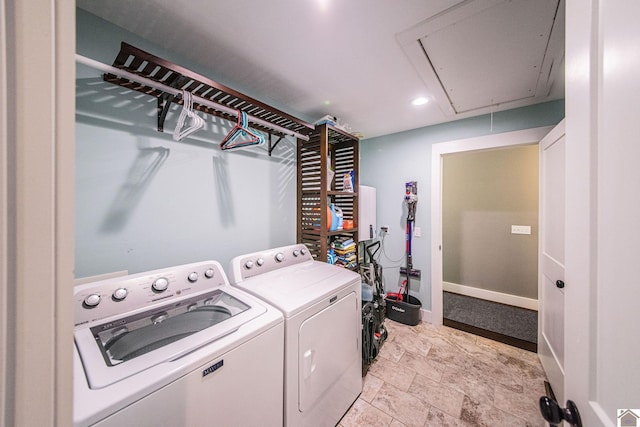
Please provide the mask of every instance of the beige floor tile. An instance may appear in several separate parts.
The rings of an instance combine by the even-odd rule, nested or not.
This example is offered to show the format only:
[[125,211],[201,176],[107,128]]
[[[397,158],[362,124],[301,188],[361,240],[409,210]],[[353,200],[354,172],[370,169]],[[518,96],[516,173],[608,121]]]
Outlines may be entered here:
[[415,377],[416,373],[410,369],[398,363],[382,358],[377,358],[371,366],[369,372],[373,375],[384,380],[384,382],[392,385],[401,390],[406,391]]
[[516,355],[503,353],[499,353],[497,358],[499,362],[505,366],[520,372],[530,378],[541,379],[545,377],[543,369],[539,361],[531,361],[521,358]]
[[429,408],[426,404],[419,399],[389,384],[385,383],[381,388],[374,399],[371,404],[377,408],[390,415],[402,423],[407,426],[414,426],[423,427],[425,423]]
[[525,350],[482,337],[478,337],[477,342],[479,346],[485,346],[493,349],[497,351],[502,354],[508,355],[524,361],[531,364],[535,365],[540,363],[538,357],[536,353]]
[[414,326],[410,326],[387,320],[385,324],[390,335],[364,380],[363,393],[340,423],[340,427],[367,426],[387,426],[396,427],[411,426],[434,427],[442,426],[463,427],[490,426],[494,427],[515,426],[535,427],[545,425],[537,409],[538,398],[544,393],[545,374],[536,354],[447,327],[423,323]]
[[440,381],[441,380],[446,367],[444,364],[410,352],[406,352],[400,360],[399,364],[412,370],[419,374],[436,381]]
[[350,410],[342,419],[339,425],[343,427],[387,427],[391,424],[392,420],[391,416],[374,407],[370,404],[359,398],[353,405]]
[[452,388],[461,392],[467,396],[471,397],[476,401],[485,402],[491,405],[493,404],[495,385],[491,379],[473,372],[454,366],[449,366],[445,371],[441,382]]
[[464,422],[471,426],[488,427],[504,426],[507,427],[522,425],[522,421],[513,415],[505,412],[488,403],[474,400],[468,396],[465,396],[462,407],[461,415],[460,419]]
[[463,393],[448,386],[444,383],[437,382],[423,376],[417,375],[409,388],[408,393],[420,399],[424,402],[439,409],[448,415],[456,418],[460,417],[461,410],[464,397]]
[[385,342],[382,347],[380,351],[379,356],[393,361],[398,362],[401,358],[405,352],[405,348],[395,341],[395,339],[392,339]]
[[398,322],[388,321],[385,323],[396,323],[396,325],[390,330],[390,335],[393,335],[392,341],[401,347],[406,351],[409,351],[417,354],[426,355],[431,347],[428,338],[423,334],[419,332],[423,330],[419,325],[414,327],[398,324],[397,323]]
[[375,396],[378,391],[384,382],[383,380],[368,372],[363,381],[363,390],[359,398],[370,403]]
[[485,361],[458,348],[447,346],[434,346],[430,351],[427,357],[429,359],[448,366],[449,367],[457,367],[462,370],[480,375],[484,375],[492,370],[495,364],[495,360],[489,361]]
[[430,427],[469,427],[469,424],[463,422],[460,418],[451,416],[442,411],[435,407],[431,407],[428,414],[427,419],[425,426]]
[[544,421],[541,417],[539,410],[539,396],[535,396],[528,393],[514,393],[505,387],[497,386],[495,390],[494,399],[494,403],[495,407],[509,413],[513,414],[526,421],[531,425],[544,425]]

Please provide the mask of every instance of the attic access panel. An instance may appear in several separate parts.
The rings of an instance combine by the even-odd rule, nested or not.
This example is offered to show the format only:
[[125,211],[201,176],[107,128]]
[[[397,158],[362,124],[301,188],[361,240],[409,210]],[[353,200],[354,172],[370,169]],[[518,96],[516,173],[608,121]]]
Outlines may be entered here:
[[468,0],[459,3],[398,35],[398,40],[408,57],[439,104],[445,114],[453,115],[493,111],[531,104],[548,100],[554,83],[563,87],[564,27],[564,4],[562,0]]

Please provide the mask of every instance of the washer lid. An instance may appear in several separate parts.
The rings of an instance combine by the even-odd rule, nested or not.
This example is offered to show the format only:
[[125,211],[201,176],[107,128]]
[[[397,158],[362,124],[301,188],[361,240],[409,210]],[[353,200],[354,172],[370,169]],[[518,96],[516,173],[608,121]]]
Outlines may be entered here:
[[113,317],[77,327],[74,334],[75,342],[91,389],[102,388],[163,362],[177,359],[206,345],[235,332],[244,324],[256,318],[266,312],[266,308],[256,301],[248,301],[249,296],[228,286],[148,310],[117,317]]

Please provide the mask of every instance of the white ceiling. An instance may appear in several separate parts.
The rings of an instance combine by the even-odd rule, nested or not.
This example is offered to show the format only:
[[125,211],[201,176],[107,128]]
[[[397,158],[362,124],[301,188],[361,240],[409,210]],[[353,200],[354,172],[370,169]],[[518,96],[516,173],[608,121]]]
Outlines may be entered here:
[[[369,138],[476,115],[564,97],[564,17],[561,4],[556,26],[552,32],[558,0],[233,0],[111,0],[107,1],[77,0],[78,6],[207,68],[226,79],[222,83],[308,121],[314,121],[327,114],[337,117],[354,131]],[[436,54],[451,72],[444,75],[433,62]],[[418,95],[431,99],[426,105],[416,107],[410,103]],[[455,88],[465,95],[454,99],[446,95]],[[438,35],[435,44],[426,43],[428,35]],[[415,56],[415,45],[425,49]],[[476,87],[485,89],[476,95]]]

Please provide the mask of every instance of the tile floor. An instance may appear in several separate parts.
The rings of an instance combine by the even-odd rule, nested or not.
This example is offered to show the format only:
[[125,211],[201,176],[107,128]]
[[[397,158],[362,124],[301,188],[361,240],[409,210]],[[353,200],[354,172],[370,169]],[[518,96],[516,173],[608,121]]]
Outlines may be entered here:
[[545,394],[544,382],[546,378],[536,354],[481,337],[444,326],[436,327],[428,323],[410,326],[386,320],[385,324],[389,332],[389,338],[366,375],[362,394],[339,423],[339,427],[465,426],[510,426],[546,426],[538,411],[538,398]]

